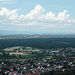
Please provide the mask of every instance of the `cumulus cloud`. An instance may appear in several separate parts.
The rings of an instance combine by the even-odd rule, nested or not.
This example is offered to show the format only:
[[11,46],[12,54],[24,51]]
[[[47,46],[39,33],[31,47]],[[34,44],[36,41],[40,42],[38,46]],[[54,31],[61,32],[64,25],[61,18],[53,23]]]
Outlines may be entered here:
[[48,13],[43,15],[37,18],[40,20],[43,21],[54,21],[55,19],[55,13],[54,15],[51,11],[49,12]]
[[69,18],[68,22],[71,23],[72,22]]
[[58,13],[57,18],[58,21],[65,21],[69,19],[70,15],[65,13],[69,12],[66,10],[62,11],[64,12]]
[[39,19],[43,21],[67,21],[69,19],[70,15],[66,13],[69,11],[65,10],[63,12],[59,12],[57,16],[54,14],[53,13],[52,11],[51,11],[44,15],[38,18]]
[[73,20],[73,23],[75,23],[75,20]]
[[26,13],[25,18],[29,20],[37,19],[40,15],[40,13],[46,11],[39,5],[35,5],[37,6],[33,9],[35,10],[29,11],[31,12],[27,14]]
[[[67,24],[66,25],[62,23],[66,23],[75,23],[75,20],[74,19],[70,19],[70,15],[69,15],[67,10],[65,10],[61,12],[60,11],[57,15],[51,11],[46,13],[47,14],[44,14],[45,10],[44,9],[41,5],[36,5],[34,9],[29,12],[30,13],[18,15],[18,9],[9,10],[9,9],[2,7],[0,11],[0,23],[4,21],[6,21],[6,23],[9,23],[13,25],[18,25],[27,26],[40,25],[43,30],[44,26],[46,28],[54,27],[58,25],[58,24],[62,25],[66,26],[69,24]],[[10,0],[3,0],[6,1],[12,1]],[[56,22],[57,24],[55,24]]]
[[18,18],[17,9],[11,10],[11,11],[6,8],[2,7],[0,13],[0,17],[2,17],[4,19],[10,20],[14,20]]
[[67,21],[70,23],[75,23],[75,19],[72,18]]

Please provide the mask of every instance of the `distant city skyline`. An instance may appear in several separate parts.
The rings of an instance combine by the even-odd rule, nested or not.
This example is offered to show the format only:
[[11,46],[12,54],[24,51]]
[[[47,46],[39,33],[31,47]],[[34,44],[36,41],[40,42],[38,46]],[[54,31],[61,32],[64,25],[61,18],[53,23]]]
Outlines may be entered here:
[[74,11],[75,4],[75,0],[0,0],[0,33],[2,34],[7,33],[8,35],[10,31],[10,34],[14,33],[18,34],[16,33],[21,34],[23,31],[23,35],[24,33],[27,34],[25,33],[32,34],[39,34],[37,33],[42,34],[75,34],[75,9]]

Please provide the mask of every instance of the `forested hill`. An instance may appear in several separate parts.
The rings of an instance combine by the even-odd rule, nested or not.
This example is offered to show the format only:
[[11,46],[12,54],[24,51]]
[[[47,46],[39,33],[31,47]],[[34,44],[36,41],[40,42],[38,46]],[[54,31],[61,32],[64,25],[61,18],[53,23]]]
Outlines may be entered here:
[[29,47],[27,46],[31,47],[40,48],[44,49],[55,48],[70,47],[75,47],[75,38],[34,38],[32,39],[0,39],[0,49],[8,47],[17,46],[26,46]]

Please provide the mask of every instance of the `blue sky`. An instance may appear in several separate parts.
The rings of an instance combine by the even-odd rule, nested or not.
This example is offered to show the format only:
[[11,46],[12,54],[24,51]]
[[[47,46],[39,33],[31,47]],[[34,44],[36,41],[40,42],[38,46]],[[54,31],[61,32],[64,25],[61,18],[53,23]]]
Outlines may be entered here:
[[74,11],[75,4],[75,0],[0,0],[0,30],[15,31],[19,31],[28,32],[32,33],[30,32],[36,33],[34,32],[38,33],[42,34],[40,33],[56,34],[60,33],[60,34],[64,33],[62,34],[72,34],[70,33],[74,34],[75,32],[75,9]]

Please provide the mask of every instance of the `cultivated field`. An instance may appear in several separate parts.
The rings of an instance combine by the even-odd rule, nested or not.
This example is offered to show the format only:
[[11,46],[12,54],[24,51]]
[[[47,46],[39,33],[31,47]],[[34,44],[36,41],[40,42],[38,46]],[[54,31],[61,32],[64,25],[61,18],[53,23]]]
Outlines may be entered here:
[[21,49],[22,47],[23,46],[19,46],[15,47],[12,47],[3,49],[6,51],[13,51],[15,49]]

